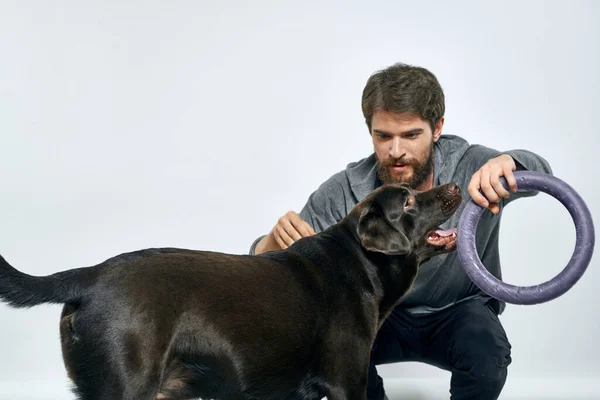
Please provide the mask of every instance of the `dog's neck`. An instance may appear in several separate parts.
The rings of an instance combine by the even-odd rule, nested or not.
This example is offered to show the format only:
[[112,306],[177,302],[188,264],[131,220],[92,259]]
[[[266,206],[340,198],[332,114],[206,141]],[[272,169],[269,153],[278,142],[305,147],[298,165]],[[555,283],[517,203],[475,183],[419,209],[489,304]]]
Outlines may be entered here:
[[376,275],[381,288],[381,295],[379,299],[379,328],[398,303],[410,290],[417,275],[419,266],[419,261],[413,257],[405,255],[392,256],[381,253],[371,252],[365,251],[366,256],[370,263],[377,270]]
[[[307,243],[306,250],[319,251],[318,242],[322,240],[333,244],[343,249],[337,256],[336,260],[330,260],[331,264],[343,265],[343,271],[361,271],[364,279],[369,281],[366,289],[376,302],[379,310],[378,329],[399,301],[409,290],[412,285],[417,274],[420,261],[413,255],[387,255],[382,253],[367,251],[361,246],[356,233],[355,221],[351,218],[347,218],[321,232],[315,238],[317,242]],[[329,259],[328,254],[323,255]],[[345,255],[340,258],[339,254]]]

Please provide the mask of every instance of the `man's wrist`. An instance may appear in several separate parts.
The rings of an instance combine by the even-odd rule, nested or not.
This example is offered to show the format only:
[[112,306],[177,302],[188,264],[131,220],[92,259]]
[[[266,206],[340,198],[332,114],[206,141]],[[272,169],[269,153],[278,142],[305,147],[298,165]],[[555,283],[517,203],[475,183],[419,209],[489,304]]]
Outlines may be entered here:
[[254,254],[256,255],[261,254],[274,249],[273,246],[273,242],[274,242],[273,238],[272,233],[269,233],[260,240],[257,244],[255,248]]
[[515,166],[515,170],[518,171],[522,170],[526,170],[526,168],[521,164],[512,156],[508,154],[502,154],[510,158],[513,162]]

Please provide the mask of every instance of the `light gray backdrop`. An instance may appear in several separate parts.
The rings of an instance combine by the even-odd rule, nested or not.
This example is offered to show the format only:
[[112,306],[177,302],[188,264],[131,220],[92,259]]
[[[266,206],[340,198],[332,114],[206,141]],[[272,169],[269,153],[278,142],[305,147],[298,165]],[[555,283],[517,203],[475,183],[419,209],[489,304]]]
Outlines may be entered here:
[[[437,75],[448,97],[445,132],[464,136],[467,140],[503,150],[518,148],[531,149],[549,160],[557,176],[571,184],[586,200],[599,227],[598,138],[597,116],[600,109],[598,3],[591,1],[468,2],[348,1],[331,2],[153,1],[0,1],[0,253],[17,268],[37,276],[97,263],[119,253],[158,245],[243,253],[288,210],[299,211],[310,193],[329,176],[373,150],[360,110],[361,91],[371,72],[399,61],[425,66]],[[548,397],[600,396],[600,388],[590,380],[600,374],[598,287],[600,280],[598,257],[594,257],[586,275],[571,291],[550,303],[534,306],[508,306],[502,318],[514,350],[505,394]],[[16,311],[2,305],[0,309],[0,398],[18,398],[17,391],[38,391],[41,398],[69,398],[58,339],[59,305]],[[506,210],[501,230],[501,252],[506,282],[528,286],[550,279],[566,265],[576,240],[570,214],[553,198],[542,194],[515,203]],[[385,379],[404,378],[396,383],[414,398],[447,398],[449,374],[426,365],[410,363],[381,367]]]

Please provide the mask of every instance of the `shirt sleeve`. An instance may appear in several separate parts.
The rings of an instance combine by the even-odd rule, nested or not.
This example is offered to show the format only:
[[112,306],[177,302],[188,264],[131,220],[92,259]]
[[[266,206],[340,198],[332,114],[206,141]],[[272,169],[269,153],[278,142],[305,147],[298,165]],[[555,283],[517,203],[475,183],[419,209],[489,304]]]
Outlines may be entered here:
[[300,212],[300,217],[310,225],[317,234],[343,219],[345,215],[345,194],[342,186],[336,179],[330,179],[324,183],[315,191],[310,195],[307,202]]
[[[544,173],[551,175],[553,174],[550,164],[542,157],[530,151],[521,149],[514,150],[503,152],[503,153],[511,156],[515,162],[518,170],[534,171]],[[526,197],[531,197],[537,195],[540,191],[529,189],[519,189],[517,193],[511,193],[508,199],[504,199],[504,203],[505,205],[519,198]]]

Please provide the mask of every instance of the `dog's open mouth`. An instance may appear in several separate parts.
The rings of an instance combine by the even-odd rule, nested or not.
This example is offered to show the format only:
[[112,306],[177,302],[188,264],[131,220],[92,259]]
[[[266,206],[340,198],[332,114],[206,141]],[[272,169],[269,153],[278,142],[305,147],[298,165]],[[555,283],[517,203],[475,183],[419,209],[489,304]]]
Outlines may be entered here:
[[427,242],[433,246],[439,249],[449,249],[453,248],[456,244],[456,238],[457,228],[452,228],[447,230],[438,229],[433,231],[430,231],[427,235]]

